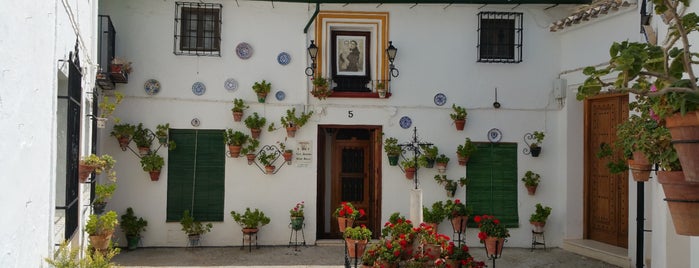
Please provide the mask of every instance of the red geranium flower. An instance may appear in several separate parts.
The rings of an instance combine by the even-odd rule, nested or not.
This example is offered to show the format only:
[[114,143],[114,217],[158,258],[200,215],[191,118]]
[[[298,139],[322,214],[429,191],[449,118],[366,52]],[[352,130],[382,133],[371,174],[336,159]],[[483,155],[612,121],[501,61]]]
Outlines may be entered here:
[[483,232],[479,232],[478,234],[478,238],[481,240],[485,240],[487,238],[487,234]]
[[475,216],[474,218],[474,222],[479,223],[481,220],[481,216]]

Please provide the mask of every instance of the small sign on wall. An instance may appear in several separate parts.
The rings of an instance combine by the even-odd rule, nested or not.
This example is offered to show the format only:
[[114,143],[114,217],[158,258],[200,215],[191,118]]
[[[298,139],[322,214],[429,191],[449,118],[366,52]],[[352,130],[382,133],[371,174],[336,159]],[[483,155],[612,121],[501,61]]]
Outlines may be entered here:
[[295,162],[297,167],[306,167],[311,163],[312,157],[312,145],[311,141],[298,141],[296,147],[294,164]]

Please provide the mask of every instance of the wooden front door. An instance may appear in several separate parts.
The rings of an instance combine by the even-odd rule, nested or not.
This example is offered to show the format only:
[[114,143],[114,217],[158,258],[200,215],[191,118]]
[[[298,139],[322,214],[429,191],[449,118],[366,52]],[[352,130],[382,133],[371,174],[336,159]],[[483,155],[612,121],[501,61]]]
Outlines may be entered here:
[[375,234],[380,234],[380,209],[379,205],[380,195],[380,175],[379,171],[380,163],[380,144],[375,142],[380,140],[380,128],[369,126],[347,126],[337,127],[323,126],[320,130],[321,137],[319,147],[323,147],[323,155],[318,164],[324,168],[319,168],[319,196],[321,213],[318,218],[323,220],[319,224],[319,238],[341,238],[336,219],[332,214],[337,207],[343,202],[351,202],[356,209],[362,209],[366,212],[366,216],[355,221],[355,226],[364,224]]
[[627,248],[628,234],[628,173],[611,174],[606,166],[609,158],[600,159],[596,155],[603,144],[612,145],[616,139],[616,126],[628,119],[628,94],[621,95],[617,94],[590,99],[585,101],[585,196],[585,238],[621,247]]

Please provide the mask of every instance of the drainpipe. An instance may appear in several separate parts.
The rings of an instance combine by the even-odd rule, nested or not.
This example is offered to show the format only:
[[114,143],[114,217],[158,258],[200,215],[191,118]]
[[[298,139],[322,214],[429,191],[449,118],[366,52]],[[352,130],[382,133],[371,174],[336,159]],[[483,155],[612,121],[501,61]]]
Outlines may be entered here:
[[316,9],[315,11],[306,25],[303,32],[305,35],[308,31],[308,29],[317,16],[320,10],[320,3],[318,2],[316,2]]
[[637,225],[636,234],[637,238],[636,249],[636,268],[643,268],[644,234],[644,182],[639,181],[637,184]]

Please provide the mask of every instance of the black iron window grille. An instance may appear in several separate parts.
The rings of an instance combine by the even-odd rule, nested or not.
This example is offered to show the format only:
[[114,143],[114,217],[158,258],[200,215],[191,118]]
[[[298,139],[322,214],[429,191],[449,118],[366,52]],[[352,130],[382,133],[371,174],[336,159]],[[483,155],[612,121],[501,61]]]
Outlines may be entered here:
[[479,26],[478,30],[479,34],[478,51],[478,62],[497,63],[518,63],[522,61],[523,21],[523,13],[515,12],[481,12],[478,14],[479,20]]
[[221,15],[222,5],[213,3],[183,2],[176,2],[174,36],[174,54],[179,55],[216,56],[220,56],[221,28]]

